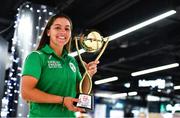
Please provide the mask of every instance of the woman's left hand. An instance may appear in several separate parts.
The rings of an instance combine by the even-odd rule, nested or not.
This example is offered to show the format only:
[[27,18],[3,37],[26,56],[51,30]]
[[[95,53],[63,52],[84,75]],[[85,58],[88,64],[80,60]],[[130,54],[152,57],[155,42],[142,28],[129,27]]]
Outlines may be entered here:
[[96,61],[92,61],[88,63],[88,64],[84,62],[88,72],[89,73],[91,77],[97,72],[97,64],[99,64],[99,61],[97,60],[98,61],[94,60]]

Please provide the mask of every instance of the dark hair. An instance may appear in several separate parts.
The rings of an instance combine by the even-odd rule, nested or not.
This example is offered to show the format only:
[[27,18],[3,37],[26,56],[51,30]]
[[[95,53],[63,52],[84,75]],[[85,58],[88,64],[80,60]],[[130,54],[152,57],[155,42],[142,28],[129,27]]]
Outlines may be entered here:
[[[52,16],[48,21],[43,32],[42,31],[42,35],[38,46],[36,50],[40,50],[42,48],[47,44],[50,44],[50,39],[48,35],[47,34],[48,29],[49,30],[51,26],[57,18],[65,18],[69,21],[71,26],[70,26],[72,31],[73,28],[71,19],[66,15],[64,14],[57,14],[53,16]],[[70,52],[71,42],[71,38],[69,41],[65,46],[68,52]]]

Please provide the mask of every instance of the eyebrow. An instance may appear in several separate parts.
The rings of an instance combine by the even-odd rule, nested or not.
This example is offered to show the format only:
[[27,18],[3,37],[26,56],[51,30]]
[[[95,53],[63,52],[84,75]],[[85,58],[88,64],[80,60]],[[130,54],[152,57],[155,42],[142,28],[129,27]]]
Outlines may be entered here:
[[[54,24],[54,26],[62,26],[59,24]],[[65,27],[72,27],[70,25],[66,25]]]

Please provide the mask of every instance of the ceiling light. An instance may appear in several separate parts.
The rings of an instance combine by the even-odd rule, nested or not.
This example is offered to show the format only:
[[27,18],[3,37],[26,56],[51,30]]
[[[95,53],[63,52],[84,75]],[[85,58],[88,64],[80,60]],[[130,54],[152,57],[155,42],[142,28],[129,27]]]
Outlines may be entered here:
[[175,10],[171,10],[169,11],[164,13],[160,15],[150,19],[141,23],[136,25],[124,30],[117,33],[113,35],[109,36],[109,39],[110,41],[125,35],[139,29],[151,24],[156,22],[167,17],[176,13],[176,11]]
[[112,98],[111,94],[109,93],[95,93],[95,96],[98,97],[108,98]]
[[174,90],[179,90],[180,89],[180,85],[176,86],[174,86]]
[[130,88],[130,83],[126,83],[123,85],[127,88]]
[[162,66],[149,69],[144,70],[131,73],[131,76],[137,76],[146,74],[155,72],[164,70],[177,67],[179,66],[179,63],[175,63],[171,64]]
[[94,94],[96,97],[108,98],[113,99],[117,99],[127,97],[127,93],[119,93],[105,92],[98,92]]
[[125,97],[127,97],[127,93],[119,93],[117,94],[112,94],[112,96],[110,96],[114,99],[117,99]]
[[128,96],[133,96],[137,95],[137,92],[130,92],[129,91]]
[[118,80],[118,77],[112,77],[108,78],[95,81],[95,83],[96,85],[110,82]]
[[[74,57],[78,55],[77,51],[70,53],[69,55]],[[80,54],[85,52],[85,50],[84,49],[80,49],[79,52]]]
[[151,95],[147,95],[147,99],[146,97],[147,101],[160,101],[160,97]]

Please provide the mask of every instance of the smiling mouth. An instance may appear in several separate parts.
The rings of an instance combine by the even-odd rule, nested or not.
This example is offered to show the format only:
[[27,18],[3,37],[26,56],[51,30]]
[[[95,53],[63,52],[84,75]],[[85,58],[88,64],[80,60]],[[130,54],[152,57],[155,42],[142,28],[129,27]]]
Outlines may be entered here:
[[58,36],[57,39],[61,40],[65,40],[67,38],[60,36]]

